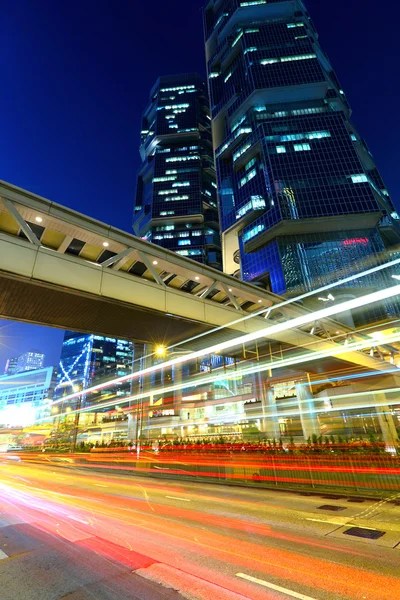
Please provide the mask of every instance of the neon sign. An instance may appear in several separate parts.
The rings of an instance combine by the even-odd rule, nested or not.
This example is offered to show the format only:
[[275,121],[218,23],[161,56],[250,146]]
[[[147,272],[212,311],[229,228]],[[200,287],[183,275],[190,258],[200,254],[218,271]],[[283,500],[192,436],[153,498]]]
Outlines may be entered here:
[[368,244],[369,240],[369,238],[364,237],[360,237],[358,238],[353,238],[347,239],[342,242],[343,245],[347,246],[360,244],[365,246],[366,245]]

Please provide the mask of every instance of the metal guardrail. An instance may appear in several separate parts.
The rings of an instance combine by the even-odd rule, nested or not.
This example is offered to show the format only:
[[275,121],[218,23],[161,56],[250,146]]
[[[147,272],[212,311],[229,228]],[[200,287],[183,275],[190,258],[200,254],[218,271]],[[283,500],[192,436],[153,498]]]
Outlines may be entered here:
[[[158,456],[150,452],[145,452],[140,460],[136,460],[135,451],[111,453],[105,449],[99,453],[67,455],[70,460],[82,467],[100,469],[110,469],[145,477],[170,478],[192,481],[246,486],[262,488],[287,489],[308,492],[325,492],[362,495],[381,495],[393,498],[400,495],[400,456],[392,456],[388,454],[352,454],[332,456],[289,455],[253,456],[247,453],[230,456],[210,455],[192,454],[190,463],[189,456],[176,458],[165,456]],[[46,462],[53,457],[46,453]],[[60,455],[56,455],[55,459],[60,461]],[[27,461],[31,459],[27,454]]]

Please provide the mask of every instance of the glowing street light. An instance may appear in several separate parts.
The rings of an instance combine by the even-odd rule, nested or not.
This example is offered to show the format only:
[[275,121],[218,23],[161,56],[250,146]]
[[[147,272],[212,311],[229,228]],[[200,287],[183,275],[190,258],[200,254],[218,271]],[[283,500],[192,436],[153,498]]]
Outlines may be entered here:
[[155,352],[157,356],[164,356],[166,353],[166,348],[163,346],[158,346]]

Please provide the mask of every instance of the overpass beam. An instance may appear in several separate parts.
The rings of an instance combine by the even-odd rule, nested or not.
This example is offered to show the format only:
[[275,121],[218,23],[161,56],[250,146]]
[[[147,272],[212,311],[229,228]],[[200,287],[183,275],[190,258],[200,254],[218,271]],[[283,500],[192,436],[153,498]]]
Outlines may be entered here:
[[17,222],[23,232],[31,243],[37,246],[40,246],[40,241],[34,233],[29,225],[22,217],[12,202],[6,198],[2,196],[2,200],[7,209]]
[[67,249],[71,243],[74,237],[67,235],[57,250],[58,253],[63,254],[64,254]]
[[215,279],[210,286],[209,284],[209,286],[206,289],[202,291],[199,295],[200,298],[205,298],[208,294],[214,290],[218,283]]
[[230,303],[232,303],[236,310],[240,310],[241,307],[240,306],[236,299],[233,295],[229,289],[226,284],[222,284],[222,288],[224,292],[228,297],[230,301]]
[[147,268],[150,272],[152,276],[159,285],[164,286],[165,286],[165,283],[151,262],[148,258],[143,252],[139,251],[137,251],[138,256],[141,262],[143,262]]
[[121,262],[123,258],[128,258],[129,255],[133,253],[134,250],[132,248],[128,248],[103,262],[101,265],[104,269],[115,264],[113,263]]

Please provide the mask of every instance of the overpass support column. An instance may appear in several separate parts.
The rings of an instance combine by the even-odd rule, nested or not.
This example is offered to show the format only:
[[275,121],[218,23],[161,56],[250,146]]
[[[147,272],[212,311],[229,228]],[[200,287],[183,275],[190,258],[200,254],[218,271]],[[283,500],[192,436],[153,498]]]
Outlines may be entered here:
[[315,408],[315,400],[313,396],[310,384],[308,381],[302,381],[300,382],[296,382],[296,388],[298,408],[304,437],[306,440],[314,434],[318,436],[320,435],[320,427]]
[[128,442],[135,442],[137,433],[137,413],[135,412],[131,412],[129,413],[128,414],[128,427],[127,436]]
[[267,439],[271,440],[280,438],[280,432],[278,416],[274,394],[274,390],[261,373],[258,376],[259,389],[261,390],[262,410],[262,432],[266,435]]
[[391,411],[388,405],[383,404],[383,402],[387,402],[386,394],[380,393],[382,394],[374,394],[374,400],[376,403],[376,411],[382,434],[382,439],[388,447],[397,447],[399,437]]
[[[174,386],[178,385],[179,387],[182,383],[182,364],[176,364],[173,368],[173,382]],[[174,410],[180,409],[182,404],[182,388],[174,389]]]

